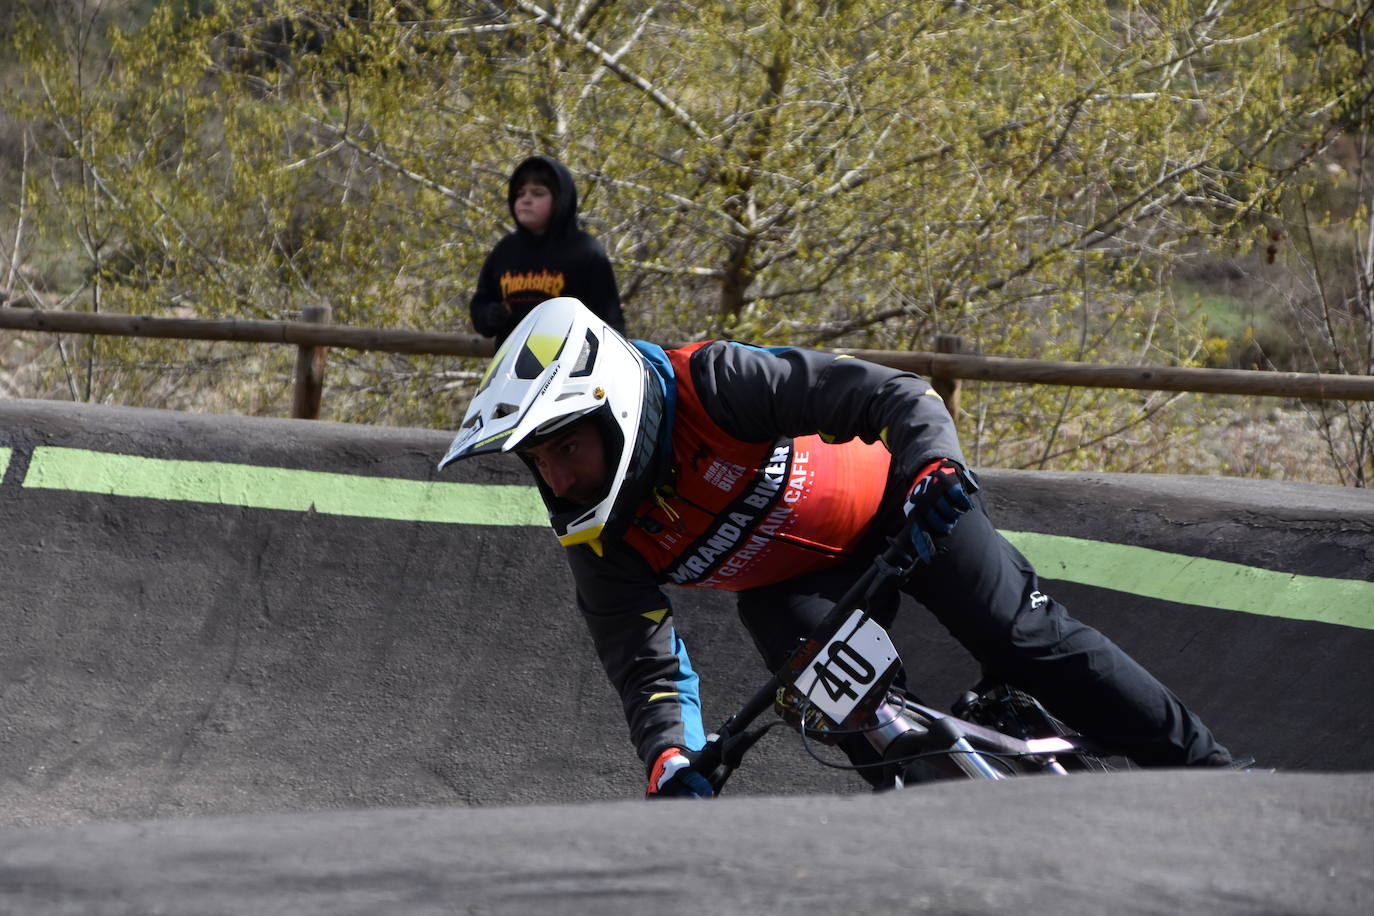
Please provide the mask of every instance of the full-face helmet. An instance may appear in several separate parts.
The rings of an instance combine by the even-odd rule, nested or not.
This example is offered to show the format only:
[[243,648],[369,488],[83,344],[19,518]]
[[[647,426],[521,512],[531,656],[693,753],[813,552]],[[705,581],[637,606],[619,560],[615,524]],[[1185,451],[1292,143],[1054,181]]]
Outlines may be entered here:
[[550,522],[562,545],[588,544],[600,553],[602,537],[622,531],[635,505],[647,495],[655,473],[664,402],[663,383],[637,349],[574,297],[548,299],[531,311],[507,337],[489,365],[440,468],[456,460],[482,454],[517,451],[538,444],[584,418],[596,424],[602,436],[609,474],[596,504],[580,507],[554,495],[536,471],[534,476],[549,513]]

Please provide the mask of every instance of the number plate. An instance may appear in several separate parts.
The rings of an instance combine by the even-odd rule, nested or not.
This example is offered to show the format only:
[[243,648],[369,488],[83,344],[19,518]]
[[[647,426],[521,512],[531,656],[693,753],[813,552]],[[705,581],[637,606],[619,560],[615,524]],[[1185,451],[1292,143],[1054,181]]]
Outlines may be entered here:
[[806,669],[799,673],[792,689],[806,698],[834,722],[842,724],[854,709],[876,689],[886,689],[886,676],[899,662],[898,656],[885,629],[857,609],[838,629],[833,637],[822,648]]

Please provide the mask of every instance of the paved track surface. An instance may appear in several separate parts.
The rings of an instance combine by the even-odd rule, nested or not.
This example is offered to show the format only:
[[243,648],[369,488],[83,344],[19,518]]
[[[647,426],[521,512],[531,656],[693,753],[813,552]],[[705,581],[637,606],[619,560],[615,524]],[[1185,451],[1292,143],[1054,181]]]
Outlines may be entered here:
[[[875,799],[854,780],[811,763],[786,736],[765,743],[720,803],[659,806],[630,801],[641,785],[617,707],[568,599],[569,581],[555,542],[538,526],[440,523],[255,507],[238,498],[232,473],[197,480],[202,492],[153,498],[38,484],[46,449],[335,474],[320,487],[359,478],[524,485],[521,469],[500,462],[474,463],[440,478],[432,468],[448,437],[441,433],[0,401],[0,621],[0,913],[258,913],[619,912],[704,904],[735,913],[849,909],[879,912],[1374,913],[1374,721],[1364,710],[1374,687],[1371,628],[1246,612],[1106,590],[1041,573],[1075,613],[1104,628],[1199,709],[1229,745],[1280,771],[1273,774],[1154,772],[1077,779],[939,786]],[[983,475],[1001,527],[1078,536],[1352,584],[1374,579],[1374,499],[1366,492],[1256,482],[990,472]],[[705,681],[708,716],[723,717],[761,676],[727,602],[713,594],[676,593],[679,623]],[[923,696],[947,704],[977,675],[960,651],[914,607],[893,634]]]
[[1129,775],[930,786],[900,794],[723,799],[707,804],[624,801],[581,805],[348,811],[224,819],[165,820],[52,831],[0,831],[0,911],[30,914],[224,913],[340,916],[344,914],[620,914],[685,911],[742,914],[848,913],[1029,914],[1368,914],[1373,892],[1374,777],[1208,773],[1133,773]]

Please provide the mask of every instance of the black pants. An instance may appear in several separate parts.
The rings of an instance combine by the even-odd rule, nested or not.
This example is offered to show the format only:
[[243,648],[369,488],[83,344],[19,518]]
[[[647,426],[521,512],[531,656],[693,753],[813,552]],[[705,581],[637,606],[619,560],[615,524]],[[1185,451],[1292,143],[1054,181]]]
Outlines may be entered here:
[[[952,535],[942,539],[932,565],[918,567],[900,588],[928,608],[982,666],[985,674],[1028,691],[1057,716],[1084,735],[1103,741],[1142,766],[1180,766],[1199,762],[1214,752],[1225,752],[1209,730],[1181,700],[1102,633],[1070,616],[1064,606],[1041,593],[1033,566],[993,527],[977,497],[975,509],[961,517]],[[775,671],[867,567],[882,545],[876,539],[870,550],[837,567],[738,594],[738,612],[769,669]],[[881,623],[890,627],[900,598],[895,592],[877,598],[867,611]],[[845,742],[850,757],[865,756],[862,749]]]

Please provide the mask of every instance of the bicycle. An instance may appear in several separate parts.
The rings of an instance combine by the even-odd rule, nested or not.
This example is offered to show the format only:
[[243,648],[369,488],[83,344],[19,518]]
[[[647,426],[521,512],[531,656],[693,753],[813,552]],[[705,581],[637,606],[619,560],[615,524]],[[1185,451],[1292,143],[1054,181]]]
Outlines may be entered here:
[[[955,778],[996,779],[1039,773],[1065,775],[1073,771],[1104,771],[1118,768],[1109,749],[1073,731],[1030,695],[1007,684],[986,678],[961,697],[948,714],[926,705],[895,685],[902,663],[885,629],[864,610],[874,594],[910,572],[918,561],[907,530],[889,539],[888,547],[838,601],[831,612],[773,676],[709,737],[694,765],[707,776],[718,795],[753,744],[778,725],[788,724],[798,731],[810,754],[820,760],[809,741],[832,745],[849,735],[862,734],[881,760],[873,764],[823,764],[855,769],[871,766],[881,769],[876,788],[901,788],[916,783]],[[778,717],[758,727],[750,727],[771,706]]]

